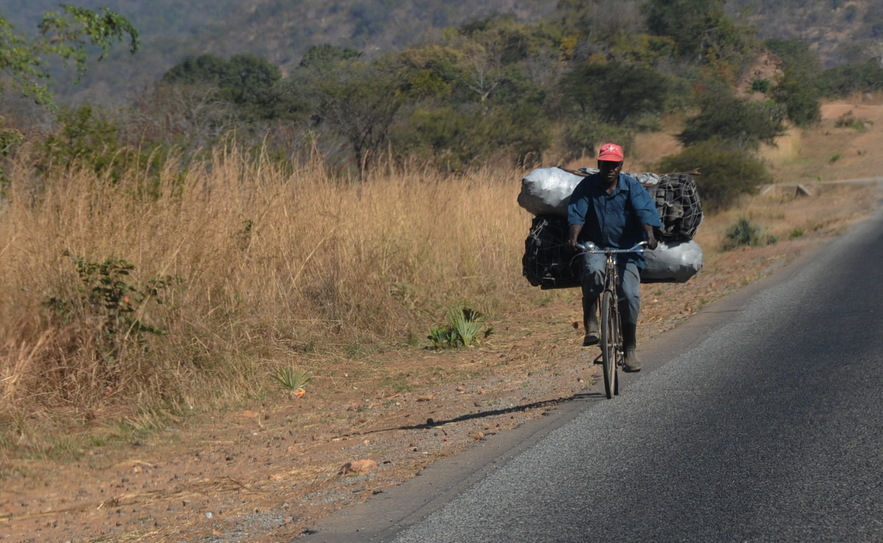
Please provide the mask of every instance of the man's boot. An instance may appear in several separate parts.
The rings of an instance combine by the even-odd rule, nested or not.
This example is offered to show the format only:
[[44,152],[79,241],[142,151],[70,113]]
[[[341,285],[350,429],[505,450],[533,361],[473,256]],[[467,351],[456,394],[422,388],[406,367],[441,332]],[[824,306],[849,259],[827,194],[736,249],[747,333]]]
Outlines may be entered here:
[[622,322],[622,333],[624,353],[624,361],[623,370],[627,372],[635,372],[640,371],[641,365],[636,353],[636,324]]
[[583,300],[584,328],[586,332],[584,337],[583,346],[589,346],[598,344],[600,342],[599,321],[597,306],[597,298],[590,302],[584,296]]

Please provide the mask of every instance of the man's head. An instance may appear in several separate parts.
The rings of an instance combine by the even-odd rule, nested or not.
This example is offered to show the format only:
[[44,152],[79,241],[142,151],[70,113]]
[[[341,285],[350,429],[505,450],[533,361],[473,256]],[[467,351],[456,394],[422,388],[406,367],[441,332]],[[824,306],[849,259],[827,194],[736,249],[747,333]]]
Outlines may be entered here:
[[608,184],[612,184],[617,179],[622,167],[622,163],[624,158],[622,147],[613,143],[605,143],[600,148],[598,158],[598,168]]

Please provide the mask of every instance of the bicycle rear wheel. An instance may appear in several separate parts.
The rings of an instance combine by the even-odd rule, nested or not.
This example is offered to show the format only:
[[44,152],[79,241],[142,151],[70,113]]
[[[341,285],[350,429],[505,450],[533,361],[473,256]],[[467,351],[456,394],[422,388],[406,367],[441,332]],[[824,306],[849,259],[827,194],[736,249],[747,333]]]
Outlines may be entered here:
[[618,391],[616,364],[616,345],[617,327],[615,310],[613,304],[617,303],[615,294],[608,290],[604,290],[601,295],[600,322],[600,337],[603,373],[606,397],[610,400]]

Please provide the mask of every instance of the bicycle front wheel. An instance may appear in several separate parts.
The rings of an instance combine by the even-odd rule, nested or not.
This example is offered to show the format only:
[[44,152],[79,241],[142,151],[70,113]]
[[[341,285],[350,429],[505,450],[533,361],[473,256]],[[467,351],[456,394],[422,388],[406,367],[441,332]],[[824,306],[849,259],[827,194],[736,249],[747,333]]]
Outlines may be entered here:
[[615,294],[606,289],[601,295],[600,322],[600,337],[602,360],[602,367],[606,397],[610,400],[618,391],[616,360],[616,344],[618,328],[617,328],[615,308],[616,298]]

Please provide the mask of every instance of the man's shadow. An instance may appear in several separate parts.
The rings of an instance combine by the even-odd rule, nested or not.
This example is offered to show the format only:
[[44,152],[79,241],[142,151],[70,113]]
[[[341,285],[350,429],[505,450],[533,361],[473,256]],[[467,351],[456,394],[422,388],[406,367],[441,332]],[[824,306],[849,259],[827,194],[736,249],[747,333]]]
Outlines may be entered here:
[[405,426],[375,429],[355,434],[347,434],[344,438],[353,435],[364,435],[396,430],[422,430],[442,427],[449,424],[490,417],[522,412],[535,409],[549,408],[577,401],[585,401],[606,399],[604,392],[580,392],[569,397],[565,397],[528,403],[500,409],[489,410],[466,414],[443,420],[437,420],[430,418],[424,423]]

